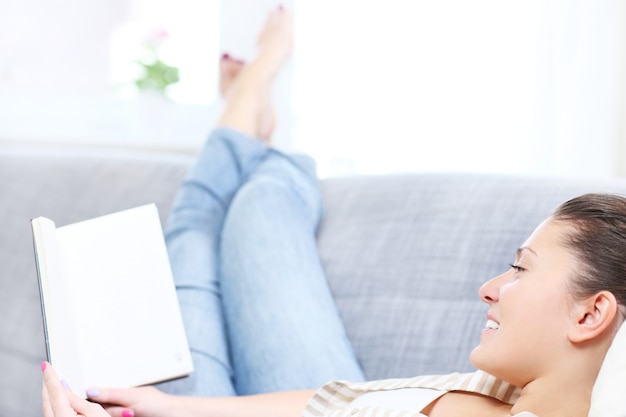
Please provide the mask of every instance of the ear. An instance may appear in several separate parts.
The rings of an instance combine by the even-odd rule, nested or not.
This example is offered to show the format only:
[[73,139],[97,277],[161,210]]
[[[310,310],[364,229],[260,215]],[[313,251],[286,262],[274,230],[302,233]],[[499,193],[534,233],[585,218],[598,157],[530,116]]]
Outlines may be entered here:
[[618,305],[616,298],[610,291],[603,291],[579,301],[575,301],[575,316],[567,336],[572,343],[579,343],[594,339],[603,333],[607,328],[611,328],[612,324],[617,313]]

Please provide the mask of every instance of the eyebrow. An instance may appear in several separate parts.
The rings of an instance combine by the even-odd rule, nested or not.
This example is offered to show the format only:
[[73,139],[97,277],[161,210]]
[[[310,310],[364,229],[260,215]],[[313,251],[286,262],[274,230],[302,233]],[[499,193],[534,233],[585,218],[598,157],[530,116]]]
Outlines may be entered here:
[[529,247],[524,246],[517,249],[516,253],[518,258],[519,258],[524,250],[526,250],[530,252],[536,256],[538,256],[536,252],[532,249]]

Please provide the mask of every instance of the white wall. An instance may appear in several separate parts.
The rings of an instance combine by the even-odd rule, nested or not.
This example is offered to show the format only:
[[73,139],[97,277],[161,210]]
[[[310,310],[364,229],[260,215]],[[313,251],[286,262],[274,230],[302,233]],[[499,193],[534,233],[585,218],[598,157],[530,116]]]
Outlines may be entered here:
[[0,38],[0,89],[4,91],[32,93],[101,93],[109,91],[108,75],[109,67],[108,55],[110,30],[124,20],[128,11],[125,0],[91,0],[87,2],[72,0],[3,0],[0,16],[0,26],[3,34]]

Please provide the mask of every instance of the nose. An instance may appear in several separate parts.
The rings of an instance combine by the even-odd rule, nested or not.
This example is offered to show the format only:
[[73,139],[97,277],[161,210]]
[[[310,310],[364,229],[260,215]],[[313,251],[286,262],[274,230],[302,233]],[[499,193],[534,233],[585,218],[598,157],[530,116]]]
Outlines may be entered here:
[[480,287],[479,292],[479,297],[485,302],[489,304],[499,301],[500,289],[501,288],[503,279],[507,276],[507,272],[495,277],[486,282]]

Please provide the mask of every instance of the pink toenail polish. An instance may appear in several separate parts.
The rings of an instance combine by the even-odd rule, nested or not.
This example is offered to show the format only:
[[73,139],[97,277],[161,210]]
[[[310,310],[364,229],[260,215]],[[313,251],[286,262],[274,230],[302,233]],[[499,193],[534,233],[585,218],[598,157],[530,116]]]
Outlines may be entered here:
[[41,362],[41,368],[42,372],[46,370],[47,366],[47,362],[43,361],[45,362]]
[[132,410],[126,409],[127,410],[123,410],[121,414],[122,416],[123,417],[134,417],[134,412]]
[[230,59],[230,55],[228,53],[224,53],[222,56],[223,61],[224,60],[228,60]]

